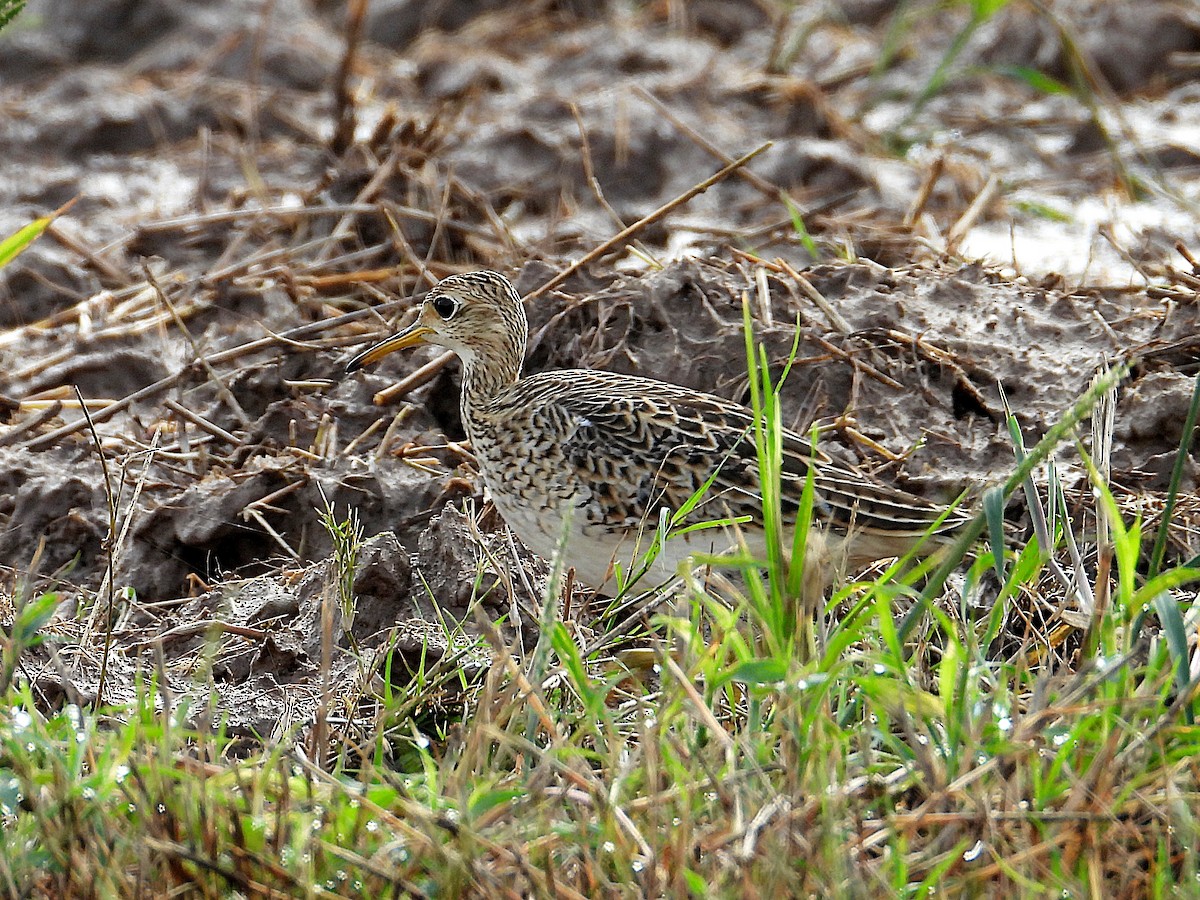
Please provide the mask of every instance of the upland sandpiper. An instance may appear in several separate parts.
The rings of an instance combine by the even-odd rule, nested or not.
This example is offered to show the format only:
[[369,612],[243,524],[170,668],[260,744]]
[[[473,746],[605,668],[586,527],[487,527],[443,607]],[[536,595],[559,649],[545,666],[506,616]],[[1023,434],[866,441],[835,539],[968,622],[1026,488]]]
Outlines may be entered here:
[[[724,551],[736,545],[763,555],[765,546],[753,413],[738,403],[657,380],[596,370],[549,371],[521,377],[528,330],[521,297],[505,277],[489,270],[448,277],[427,293],[415,324],[358,354],[346,367],[350,373],[401,348],[429,342],[453,350],[462,361],[461,417],[486,485],[505,522],[532,551],[549,560],[561,547],[579,582],[611,592],[617,568],[634,574],[652,541],[663,509],[678,511],[713,477],[700,502],[680,525],[729,517],[744,522],[734,529],[698,529],[668,540],[643,576],[666,581],[690,556]],[[784,518],[797,516],[808,469],[815,469],[812,525],[805,552],[806,585],[826,580],[837,567],[852,568],[908,552],[936,522],[944,509],[817,452],[801,435],[784,430],[781,495]],[[931,550],[964,521],[954,512],[939,525],[927,544]]]

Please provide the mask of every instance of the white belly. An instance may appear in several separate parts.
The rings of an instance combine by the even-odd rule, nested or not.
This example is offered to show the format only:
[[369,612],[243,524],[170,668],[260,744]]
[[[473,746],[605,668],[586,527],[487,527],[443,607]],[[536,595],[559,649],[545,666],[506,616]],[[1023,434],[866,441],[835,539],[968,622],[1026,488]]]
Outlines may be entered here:
[[[575,515],[569,506],[566,515],[534,510],[522,502],[506,502],[505,497],[495,494],[493,500],[506,523],[531,551],[549,561],[554,560],[561,550],[564,568],[574,568],[576,580],[593,588],[616,592],[618,568],[626,579],[631,571],[640,571],[644,566],[643,559],[653,542],[654,530],[618,532],[599,526],[582,527],[582,515]],[[678,572],[679,566],[689,555],[709,551],[710,540],[702,546],[699,541],[688,541],[681,538],[668,540],[646,574],[647,586],[664,581]]]
[[[653,560],[647,564],[646,557],[654,542],[655,530],[651,525],[639,530],[615,531],[599,526],[579,527],[573,520],[568,524],[563,515],[535,514],[527,504],[507,503],[498,495],[493,500],[506,523],[531,551],[551,562],[561,552],[564,569],[573,567],[577,581],[606,593],[615,593],[619,582],[641,573],[639,581],[646,589],[678,575],[698,557],[704,559],[733,550],[739,545],[739,537],[731,529],[715,527],[670,537],[657,551]],[[825,537],[814,530],[807,541],[806,558],[817,564],[806,569],[819,580],[824,580],[828,559]],[[740,540],[756,559],[766,560],[765,540],[761,531],[754,529],[741,533]]]

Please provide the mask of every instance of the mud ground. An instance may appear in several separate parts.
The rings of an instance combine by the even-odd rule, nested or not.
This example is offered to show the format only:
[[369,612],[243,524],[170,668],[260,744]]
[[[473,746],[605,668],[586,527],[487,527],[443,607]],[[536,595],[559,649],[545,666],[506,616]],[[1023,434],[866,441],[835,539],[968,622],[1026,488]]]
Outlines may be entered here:
[[[1111,479],[1124,505],[1154,520],[1173,464],[1200,357],[1200,276],[1184,255],[1198,251],[1200,18],[1188,3],[1013,3],[974,30],[938,86],[939,63],[968,20],[933,3],[900,25],[891,3],[535,3],[371,1],[357,37],[340,2],[35,1],[0,41],[0,234],[75,199],[69,213],[0,276],[0,618],[10,623],[15,597],[55,590],[62,601],[27,677],[48,703],[94,698],[125,700],[154,671],[195,708],[263,740],[311,719],[324,691],[337,695],[347,722],[363,718],[383,659],[460,668],[480,663],[467,638],[504,619],[493,641],[531,645],[546,568],[517,545],[488,506],[457,416],[457,365],[426,371],[406,394],[377,402],[379,393],[432,361],[428,351],[397,356],[365,376],[342,376],[349,355],[402,319],[409,296],[445,274],[484,266],[505,271],[531,293],[581,255],[767,141],[761,156],[527,305],[532,335],[527,371],[578,365],[634,372],[742,399],[747,391],[741,303],[748,296],[758,334],[781,372],[798,328],[797,361],[782,391],[795,427],[822,424],[826,448],[919,493],[945,500],[1001,480],[1013,467],[1001,391],[1032,445],[1108,365],[1138,360],[1117,404]],[[365,536],[347,614],[323,509],[355,514]],[[1176,558],[1200,553],[1200,538],[1182,515],[1172,538]],[[570,608],[586,629],[590,606],[581,590]],[[1076,457],[1063,454],[1069,484],[1084,485]],[[1194,455],[1184,485],[1195,496]]]

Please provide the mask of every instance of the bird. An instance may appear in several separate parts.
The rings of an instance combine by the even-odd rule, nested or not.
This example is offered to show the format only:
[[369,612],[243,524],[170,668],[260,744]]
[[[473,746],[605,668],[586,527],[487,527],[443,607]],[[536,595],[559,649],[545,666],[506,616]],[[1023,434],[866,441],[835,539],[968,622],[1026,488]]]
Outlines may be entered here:
[[[489,270],[447,276],[427,292],[414,323],[354,356],[345,367],[350,374],[398,350],[430,343],[453,351],[462,362],[461,419],[492,501],[507,525],[532,552],[550,561],[560,550],[578,582],[608,593],[634,575],[666,582],[697,557],[710,558],[726,550],[741,549],[765,560],[766,546],[754,413],[740,403],[671,383],[628,374],[583,368],[522,374],[529,330],[521,296],[504,275]],[[834,573],[902,555],[921,544],[931,549],[944,544],[969,517],[877,480],[850,464],[834,460],[795,431],[782,430],[781,511],[792,524],[800,515],[804,486],[811,470],[814,488],[810,531],[805,537],[805,593],[822,594]],[[643,563],[664,514],[684,533],[657,543],[652,561]],[[739,523],[722,528],[686,528],[713,519]]]

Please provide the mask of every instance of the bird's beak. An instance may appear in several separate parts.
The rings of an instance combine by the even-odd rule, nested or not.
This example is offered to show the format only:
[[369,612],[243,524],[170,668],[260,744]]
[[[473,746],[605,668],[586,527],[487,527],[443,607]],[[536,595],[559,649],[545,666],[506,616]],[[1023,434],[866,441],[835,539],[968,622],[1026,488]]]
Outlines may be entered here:
[[345,368],[347,373],[353,373],[395,351],[417,345],[425,342],[425,336],[434,332],[434,330],[418,321],[408,328],[374,345],[351,359]]

